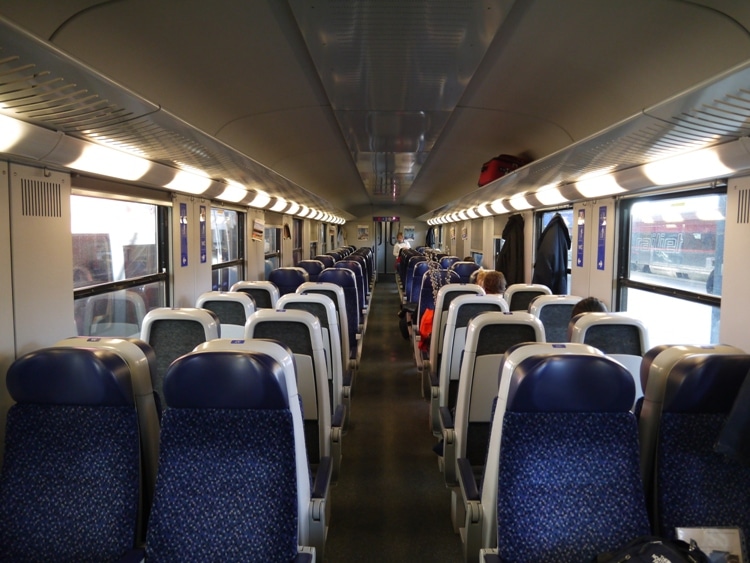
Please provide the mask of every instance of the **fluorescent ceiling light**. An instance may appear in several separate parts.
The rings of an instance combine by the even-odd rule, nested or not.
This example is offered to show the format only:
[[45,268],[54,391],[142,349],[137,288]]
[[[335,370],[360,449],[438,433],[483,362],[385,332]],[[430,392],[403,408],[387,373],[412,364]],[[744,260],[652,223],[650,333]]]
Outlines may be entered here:
[[519,211],[529,209],[533,207],[528,201],[525,196],[525,192],[524,192],[513,195],[509,200],[508,203],[514,209]]
[[467,220],[468,218],[466,211],[461,211],[458,213],[458,217],[462,220]]
[[624,188],[619,185],[612,174],[607,173],[605,169],[582,176],[575,184],[576,189],[583,197],[590,198],[601,197],[618,193],[625,192]]
[[228,184],[222,193],[216,197],[221,200],[228,201],[236,203],[239,202],[249,194],[243,185],[229,180]]
[[704,149],[650,163],[643,166],[643,173],[656,185],[668,185],[696,181],[701,179],[719,177],[731,174],[735,171],[723,163],[716,152],[711,149]]
[[477,211],[479,215],[483,217],[487,217],[492,215],[491,211],[487,208],[489,204],[485,203],[477,207]]
[[288,214],[292,215],[296,214],[299,209],[300,209],[300,205],[294,202],[290,202],[290,205],[288,210],[287,211]]
[[466,211],[466,212],[469,218],[474,219],[478,218],[478,215],[476,211],[472,208],[471,208]]
[[500,214],[509,212],[509,210],[505,207],[502,199],[497,199],[490,203],[490,207],[496,214]]
[[307,216],[310,211],[310,209],[304,205],[303,206],[302,204],[301,209],[298,213],[298,216],[303,217],[303,218]]
[[182,169],[178,170],[173,180],[166,185],[167,188],[177,191],[193,194],[202,194],[208,189],[212,182],[210,178],[202,172],[196,169],[192,168],[188,171]]
[[4,115],[0,115],[0,152],[9,152],[10,149],[20,141],[23,135],[23,126],[20,121]]
[[277,212],[281,212],[286,208],[287,204],[287,203],[285,199],[281,197],[277,197],[275,202],[274,205],[269,209],[272,211]]
[[[151,166],[150,162],[140,157],[92,143],[85,146],[81,155],[75,160],[65,164],[73,169],[116,178],[133,181],[139,180],[147,173]],[[204,190],[210,185],[210,178]]]
[[558,186],[553,184],[544,186],[534,193],[535,196],[542,205],[555,205],[567,202],[568,201],[560,192]]
[[258,208],[263,208],[271,202],[271,197],[265,192],[256,188],[256,195],[254,199],[249,204],[250,206]]

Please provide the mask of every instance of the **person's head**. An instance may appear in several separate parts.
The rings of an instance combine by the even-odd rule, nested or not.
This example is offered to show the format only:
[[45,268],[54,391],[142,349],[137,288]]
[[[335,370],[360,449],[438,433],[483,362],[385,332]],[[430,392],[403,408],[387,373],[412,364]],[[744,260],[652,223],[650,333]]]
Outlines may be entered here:
[[397,237],[397,242],[399,242],[399,243],[404,241],[404,236],[402,232],[398,232]]
[[507,283],[504,276],[501,271],[491,270],[486,272],[481,283],[487,294],[500,294],[504,293],[507,287]]
[[471,274],[469,278],[469,282],[482,286],[483,284],[484,278],[487,272],[485,269],[478,268]]
[[579,314],[591,312],[609,312],[606,306],[600,299],[593,297],[586,297],[575,304],[571,312],[571,318],[573,318]]

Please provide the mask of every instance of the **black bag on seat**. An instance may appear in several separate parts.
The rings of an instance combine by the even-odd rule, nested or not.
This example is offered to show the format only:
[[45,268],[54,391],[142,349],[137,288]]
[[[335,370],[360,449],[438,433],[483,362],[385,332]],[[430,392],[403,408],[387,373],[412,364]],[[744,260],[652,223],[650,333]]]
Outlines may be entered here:
[[663,563],[710,563],[709,558],[700,550],[695,542],[687,543],[680,540],[671,540],[654,536],[641,536],[632,541],[620,550],[615,552],[601,553],[590,562],[593,563],[652,563],[656,562]]

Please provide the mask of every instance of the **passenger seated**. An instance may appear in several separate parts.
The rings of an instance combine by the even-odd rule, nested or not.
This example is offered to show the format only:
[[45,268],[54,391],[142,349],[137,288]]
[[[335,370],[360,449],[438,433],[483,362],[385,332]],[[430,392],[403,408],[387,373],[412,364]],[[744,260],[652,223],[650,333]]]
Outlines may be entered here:
[[[571,321],[581,314],[592,312],[609,312],[607,307],[602,301],[595,297],[591,296],[583,299],[576,303],[571,311]],[[571,322],[568,326],[568,341],[571,341],[573,323]]]
[[480,284],[484,289],[486,294],[503,294],[507,288],[507,283],[503,274],[496,270],[487,270],[484,274]]
[[580,300],[573,308],[571,312],[571,319],[580,314],[590,312],[609,312],[607,306],[602,301],[595,297],[587,297]]

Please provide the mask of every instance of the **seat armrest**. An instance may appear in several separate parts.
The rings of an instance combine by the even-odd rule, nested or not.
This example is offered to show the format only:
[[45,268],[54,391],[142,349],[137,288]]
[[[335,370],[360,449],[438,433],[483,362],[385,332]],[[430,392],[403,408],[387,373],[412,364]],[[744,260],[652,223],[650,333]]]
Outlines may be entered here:
[[459,481],[464,498],[467,501],[479,501],[481,497],[474,475],[473,469],[468,458],[457,458],[458,475]]
[[430,385],[434,388],[438,388],[439,390],[439,374],[430,371],[429,375],[430,381]]
[[306,552],[299,552],[294,559],[294,563],[314,563],[315,560],[314,553]]
[[145,549],[141,548],[135,548],[128,551],[118,560],[118,563],[141,563],[145,561]]
[[346,407],[342,404],[337,407],[334,412],[331,419],[331,428],[342,428],[345,419],[346,411]]
[[496,549],[481,549],[480,552],[480,561],[483,563],[502,563],[502,560],[498,554]]
[[320,460],[311,491],[311,499],[327,499],[329,491],[332,473],[332,459],[328,456],[324,456]]
[[450,409],[447,407],[440,407],[439,410],[440,421],[441,427],[443,431],[449,429],[454,429],[454,421]]

